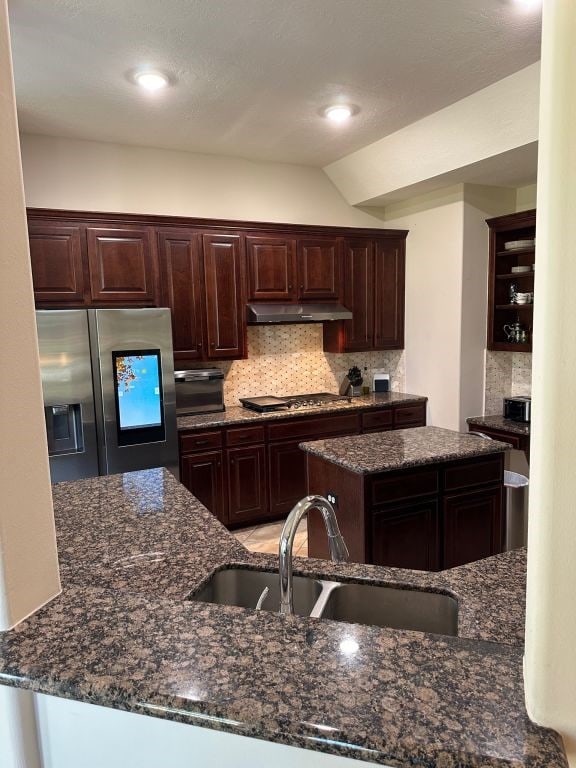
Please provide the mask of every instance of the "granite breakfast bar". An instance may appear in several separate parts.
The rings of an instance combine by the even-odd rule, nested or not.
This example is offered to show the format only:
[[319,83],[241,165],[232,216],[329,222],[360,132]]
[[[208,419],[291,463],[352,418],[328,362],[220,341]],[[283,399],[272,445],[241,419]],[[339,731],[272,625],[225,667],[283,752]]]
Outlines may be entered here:
[[[458,637],[452,637],[358,625],[203,603],[189,599],[216,570],[235,565],[241,568],[275,570],[277,558],[249,553],[165,470],[149,470],[55,485],[54,499],[63,593],[13,630],[0,634],[0,683],[34,696],[38,714],[51,718],[52,750],[72,710],[71,727],[62,735],[61,746],[69,761],[56,754],[53,765],[116,766],[189,765],[276,766],[339,766],[372,763],[386,766],[432,768],[567,768],[560,736],[531,722],[525,711],[522,678],[522,652],[525,556],[521,550],[437,574],[353,564],[337,565],[319,560],[296,559],[296,574],[446,593],[458,599]],[[231,738],[238,740],[226,759],[217,750]],[[185,733],[189,736],[180,758],[175,752]],[[207,736],[213,738],[203,758],[202,747]],[[105,716],[106,731],[95,729]],[[263,756],[258,747],[277,750]]]

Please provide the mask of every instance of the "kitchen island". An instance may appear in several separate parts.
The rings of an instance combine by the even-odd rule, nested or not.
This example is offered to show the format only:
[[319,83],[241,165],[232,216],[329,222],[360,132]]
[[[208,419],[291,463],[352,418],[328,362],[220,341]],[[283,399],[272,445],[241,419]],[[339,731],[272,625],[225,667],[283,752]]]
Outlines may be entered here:
[[399,768],[417,765],[423,768],[567,768],[560,736],[531,722],[525,712],[522,676],[525,552],[517,551],[437,574],[296,558],[295,574],[450,594],[458,600],[458,637],[452,637],[299,617],[188,600],[218,570],[230,566],[274,570],[278,559],[247,552],[206,509],[165,470],[150,470],[54,485],[54,500],[63,593],[13,630],[0,634],[0,684],[34,692],[36,712],[50,728],[51,765],[119,768],[197,764],[205,766],[338,766],[372,763]]
[[[502,552],[504,528],[503,497],[504,452],[510,446],[497,441],[485,441],[477,437],[435,427],[421,427],[390,432],[369,434],[303,443],[300,447],[308,453],[308,492],[333,498],[339,523],[349,548],[351,559],[357,562],[433,571],[447,569]],[[308,523],[308,550],[311,557],[328,557],[328,550],[320,516],[312,514]]]

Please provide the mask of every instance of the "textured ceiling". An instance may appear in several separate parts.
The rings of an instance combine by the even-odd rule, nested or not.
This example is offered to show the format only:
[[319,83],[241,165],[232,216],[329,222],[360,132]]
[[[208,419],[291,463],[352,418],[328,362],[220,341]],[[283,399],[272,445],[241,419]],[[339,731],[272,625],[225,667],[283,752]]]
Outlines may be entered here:
[[[507,0],[9,0],[20,129],[28,132],[323,166],[526,66],[539,59],[540,15],[522,13]],[[162,69],[174,76],[176,86],[151,96],[130,83],[126,73],[143,64]],[[347,125],[333,125],[318,115],[323,106],[339,101],[352,102],[361,110]]]

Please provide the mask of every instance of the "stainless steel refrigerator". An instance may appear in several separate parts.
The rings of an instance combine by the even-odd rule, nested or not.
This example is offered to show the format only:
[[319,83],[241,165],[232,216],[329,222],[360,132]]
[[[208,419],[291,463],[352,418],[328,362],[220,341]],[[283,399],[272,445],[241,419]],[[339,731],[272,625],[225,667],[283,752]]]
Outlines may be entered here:
[[45,415],[52,482],[165,466],[178,475],[178,448],[170,313],[168,309],[96,309],[92,310],[45,310],[36,312]]

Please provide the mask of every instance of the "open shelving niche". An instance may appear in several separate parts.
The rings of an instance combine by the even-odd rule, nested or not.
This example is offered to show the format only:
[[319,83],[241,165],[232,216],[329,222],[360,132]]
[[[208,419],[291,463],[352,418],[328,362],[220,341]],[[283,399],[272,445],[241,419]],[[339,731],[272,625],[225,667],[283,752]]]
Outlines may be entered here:
[[[534,290],[534,270],[519,273],[512,273],[512,266],[533,266],[535,257],[535,248],[505,250],[505,243],[515,240],[534,239],[536,230],[536,209],[486,220],[490,230],[487,348],[496,351],[532,352],[533,304],[510,304],[510,286],[516,282],[520,290],[526,292]],[[529,341],[525,343],[510,342],[506,336],[503,326],[519,322],[528,330]]]

